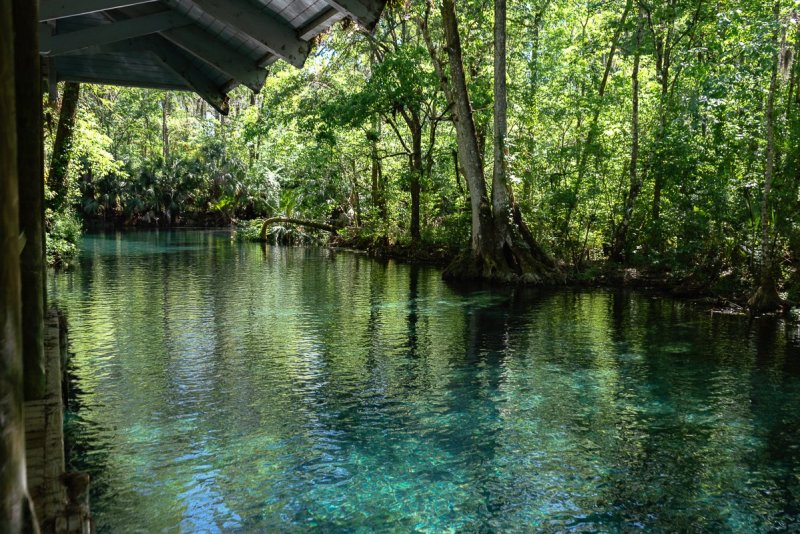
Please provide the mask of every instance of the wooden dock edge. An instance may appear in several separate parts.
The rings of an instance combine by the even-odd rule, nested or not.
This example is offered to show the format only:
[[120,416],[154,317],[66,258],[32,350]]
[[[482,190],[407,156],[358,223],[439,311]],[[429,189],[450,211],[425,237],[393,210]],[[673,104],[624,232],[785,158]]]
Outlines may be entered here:
[[26,401],[24,405],[26,436],[26,458],[28,487],[42,533],[71,534],[90,534],[93,530],[88,501],[88,475],[77,473],[65,473],[64,413],[65,373],[67,354],[67,332],[65,319],[54,309],[49,309],[46,317],[44,337],[45,355],[45,376],[46,382],[45,395],[42,399]]

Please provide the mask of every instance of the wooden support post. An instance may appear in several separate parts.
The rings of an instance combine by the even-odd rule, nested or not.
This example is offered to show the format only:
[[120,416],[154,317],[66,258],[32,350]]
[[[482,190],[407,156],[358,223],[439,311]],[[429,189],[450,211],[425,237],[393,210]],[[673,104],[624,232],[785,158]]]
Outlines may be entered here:
[[21,290],[19,254],[20,247],[17,166],[16,116],[15,109],[14,49],[12,23],[12,0],[0,0],[0,532],[20,532],[27,527],[37,531],[36,523],[30,512],[26,483],[25,464],[25,439],[23,414],[21,316]]
[[16,121],[17,125],[19,217],[20,230],[26,241],[20,256],[21,265],[24,386],[25,398],[29,400],[43,398],[45,390],[44,363],[44,322],[46,271],[44,241],[44,183],[42,153],[42,104],[40,64],[38,49],[38,22],[37,3],[26,0],[12,0],[14,29]]

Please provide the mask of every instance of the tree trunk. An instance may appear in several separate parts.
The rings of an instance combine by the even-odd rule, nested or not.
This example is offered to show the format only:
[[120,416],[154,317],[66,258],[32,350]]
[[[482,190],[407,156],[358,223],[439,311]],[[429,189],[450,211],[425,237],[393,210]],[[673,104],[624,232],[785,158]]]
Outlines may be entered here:
[[351,183],[351,196],[350,194],[351,204],[355,212],[355,223],[356,227],[361,227],[361,212],[360,197],[358,179],[358,173],[356,165],[356,160],[352,158],[351,163],[352,176]]
[[169,161],[170,157],[169,129],[168,128],[168,115],[170,103],[170,93],[165,91],[162,103],[162,155],[165,163]]
[[458,159],[458,153],[457,149],[452,151],[453,162],[454,178],[459,191],[463,196],[464,190],[461,181],[461,170],[460,165]]
[[[688,41],[687,49],[691,49],[694,45],[695,32],[708,4],[705,0],[696,0],[696,9],[688,25],[681,31],[678,26],[680,6],[678,0],[668,0],[667,4],[671,19],[654,22],[646,3],[639,2],[640,7],[645,10],[650,34],[654,46],[655,66],[656,76],[661,88],[659,107],[659,128],[655,138],[655,145],[642,172],[643,180],[647,175],[649,169],[655,167],[654,186],[651,210],[652,221],[656,223],[660,220],[661,198],[668,177],[664,172],[662,161],[662,149],[666,139],[670,112],[670,87],[676,87],[682,68],[679,64],[672,80],[670,79],[673,53],[675,48],[685,37]],[[659,225],[655,224],[651,237],[657,251],[662,247],[663,238]]]
[[484,256],[488,248],[493,225],[491,209],[487,195],[477,136],[464,72],[461,45],[454,0],[443,0],[441,9],[446,41],[454,117],[460,163],[470,192],[471,211],[472,215],[471,252],[476,257]]
[[[800,84],[800,21],[796,21],[795,44],[793,50],[787,47],[784,66],[789,82],[786,104],[786,111],[785,115],[787,123],[791,123],[792,119],[792,111],[796,104],[800,102],[800,87],[797,85]],[[796,10],[796,14],[800,15]]]
[[[453,279],[479,279],[505,283],[512,282],[540,283],[557,279],[557,271],[553,262],[539,247],[524,222],[506,180],[505,165],[506,93],[505,78],[506,0],[495,0],[495,121],[494,150],[496,165],[493,176],[493,194],[492,205],[487,197],[485,180],[469,95],[463,68],[463,61],[454,2],[453,0],[444,0],[442,10],[450,69],[451,90],[460,159],[470,193],[472,209],[472,245],[469,253],[457,258],[446,270],[443,276]],[[493,211],[493,205],[497,205],[497,211]]]
[[504,232],[511,221],[510,198],[507,180],[506,155],[507,119],[507,90],[506,67],[506,0],[494,0],[494,100],[493,109],[494,115],[493,130],[493,166],[492,189],[492,206],[495,224],[498,231]]
[[410,114],[411,121],[409,125],[412,135],[411,173],[410,182],[411,206],[411,220],[410,233],[412,242],[419,242],[421,237],[420,224],[420,210],[421,178],[423,171],[422,142],[422,127],[416,112]]
[[16,29],[14,46],[15,58],[15,84],[17,120],[19,216],[20,230],[25,236],[25,244],[21,256],[24,389],[26,399],[41,399],[45,394],[44,355],[44,318],[46,302],[46,280],[44,236],[44,198],[42,108],[40,61],[38,50],[38,3],[25,0],[13,0],[14,25]]
[[573,199],[568,208],[561,231],[562,238],[567,239],[572,215],[577,204],[577,200],[583,180],[585,176],[588,163],[597,134],[600,114],[607,85],[616,51],[618,47],[624,25],[632,6],[632,0],[627,0],[625,7],[613,36],[608,56],[607,56],[602,79],[598,89],[598,96],[599,100],[593,112],[586,139],[581,149],[578,165],[576,182],[573,191]]
[[635,203],[642,186],[638,171],[639,141],[639,76],[643,23],[640,9],[636,34],[635,51],[633,67],[631,78],[632,96],[631,137],[631,147],[629,171],[630,180],[628,193],[625,200],[622,220],[615,233],[611,254],[611,260],[615,262],[620,263],[624,261],[627,244],[628,233],[633,214]]
[[[661,145],[667,129],[667,122],[669,87],[669,73],[667,66],[661,76],[661,97],[659,124],[659,136],[657,143]],[[660,218],[660,212],[661,196],[664,183],[664,174],[659,161],[657,163],[659,169],[655,174],[653,196],[651,211],[651,216],[653,221],[658,221]],[[659,149],[660,147],[656,146],[656,158],[660,160]]]
[[769,203],[775,168],[775,97],[777,90],[778,68],[780,57],[779,40],[780,10],[780,0],[775,0],[774,11],[776,28],[774,32],[772,44],[774,48],[772,69],[766,111],[766,131],[767,145],[764,188],[761,206],[761,243],[762,265],[760,279],[760,284],[756,292],[748,302],[748,307],[755,312],[768,312],[773,311],[781,307],[783,303],[778,294],[775,268],[770,245],[770,226],[769,222],[770,210]]
[[17,127],[15,105],[14,49],[12,23],[12,0],[0,0],[0,532],[21,532],[26,529],[38,530],[30,512],[25,471],[25,440],[23,410],[23,364],[22,357],[21,292],[17,153]]
[[59,120],[51,161],[48,183],[52,195],[51,206],[55,211],[60,210],[65,204],[68,191],[66,179],[71,155],[71,149],[73,138],[73,132],[79,97],[80,85],[74,82],[65,82],[62,98]]
[[550,0],[548,0],[536,12],[534,16],[531,43],[531,50],[529,62],[528,62],[530,78],[530,90],[531,96],[535,96],[538,90],[539,78],[539,65],[540,43],[540,37],[542,21],[548,4]]
[[380,219],[385,220],[387,215],[385,202],[383,197],[382,186],[382,166],[378,151],[378,146],[381,134],[381,121],[379,115],[376,114],[373,120],[373,127],[368,140],[370,141],[371,167],[371,200],[373,207],[377,209]]

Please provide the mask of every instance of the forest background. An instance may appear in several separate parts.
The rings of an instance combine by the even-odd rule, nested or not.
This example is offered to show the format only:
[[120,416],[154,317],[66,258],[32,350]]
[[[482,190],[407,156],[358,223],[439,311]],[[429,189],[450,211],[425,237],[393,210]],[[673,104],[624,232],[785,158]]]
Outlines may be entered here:
[[[69,83],[62,84],[59,99],[46,107],[49,260],[58,266],[70,263],[82,228],[106,226],[238,225],[240,237],[258,239],[264,219],[268,219],[267,239],[283,243],[308,243],[329,237],[282,219],[301,219],[336,226],[336,243],[419,259],[450,260],[475,244],[469,163],[458,127],[471,116],[479,170],[491,183],[499,148],[510,200],[530,242],[565,279],[595,281],[615,273],[639,271],[666,280],[678,291],[746,296],[771,284],[784,300],[800,301],[800,63],[800,3],[786,0],[520,0],[507,5],[507,132],[497,136],[495,3],[487,0],[445,0],[442,6],[415,1],[389,3],[374,34],[346,22],[321,37],[302,71],[281,63],[271,66],[265,86],[257,95],[242,86],[231,93],[230,114],[224,118],[193,94]],[[458,38],[468,111],[459,113],[453,38]]]

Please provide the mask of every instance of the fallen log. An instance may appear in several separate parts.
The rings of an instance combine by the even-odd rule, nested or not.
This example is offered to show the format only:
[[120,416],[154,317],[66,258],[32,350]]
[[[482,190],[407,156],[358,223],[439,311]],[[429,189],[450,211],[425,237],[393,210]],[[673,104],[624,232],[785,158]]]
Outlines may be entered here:
[[262,224],[260,235],[260,241],[267,241],[267,235],[270,225],[277,223],[284,223],[293,224],[330,232],[330,233],[335,234],[337,233],[337,228],[331,225],[323,223],[287,217],[274,217],[265,220]]

